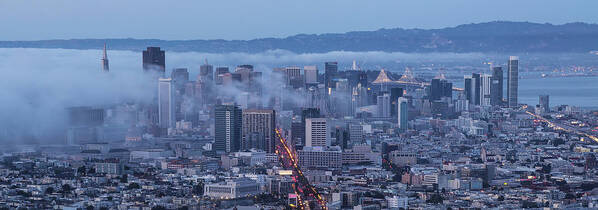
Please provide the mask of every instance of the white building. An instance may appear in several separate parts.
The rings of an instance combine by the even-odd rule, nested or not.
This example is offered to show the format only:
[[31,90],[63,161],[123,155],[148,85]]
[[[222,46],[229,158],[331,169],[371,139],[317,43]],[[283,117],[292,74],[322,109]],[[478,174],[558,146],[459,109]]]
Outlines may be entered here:
[[100,162],[95,162],[94,164],[94,168],[96,171],[96,173],[105,174],[121,174],[123,170],[123,164],[118,161],[102,161]]
[[389,117],[391,116],[391,112],[390,107],[391,106],[390,99],[390,95],[386,93],[382,95],[377,97],[377,111],[378,117]]
[[485,106],[491,106],[490,99],[491,89],[492,75],[487,74],[483,74],[480,78],[481,79],[480,86],[481,84],[480,91],[480,105]]
[[335,146],[333,147],[305,147],[301,150],[298,151],[299,164],[301,167],[312,168],[338,168],[342,167],[342,152],[340,147]]
[[401,197],[394,195],[396,196],[390,197],[386,197],[387,202],[388,204],[388,208],[391,209],[408,209],[408,197]]
[[253,166],[263,164],[266,162],[267,162],[266,157],[266,152],[259,150],[258,150],[253,149],[248,152],[237,152],[235,153],[235,157],[240,158],[245,158],[249,160],[249,165]]
[[258,183],[250,179],[244,178],[232,180],[227,180],[226,182],[210,184],[204,186],[204,191],[206,196],[213,198],[220,199],[232,199],[239,198],[256,195],[261,193],[260,187]]
[[174,83],[172,78],[159,78],[158,97],[158,107],[159,113],[158,111],[159,122],[160,128],[164,129],[173,128],[175,127],[175,92]]
[[328,123],[326,118],[309,118],[305,120],[306,125],[305,130],[306,146],[311,147],[318,147],[316,146],[322,147],[331,146],[331,140],[329,136],[329,130]]

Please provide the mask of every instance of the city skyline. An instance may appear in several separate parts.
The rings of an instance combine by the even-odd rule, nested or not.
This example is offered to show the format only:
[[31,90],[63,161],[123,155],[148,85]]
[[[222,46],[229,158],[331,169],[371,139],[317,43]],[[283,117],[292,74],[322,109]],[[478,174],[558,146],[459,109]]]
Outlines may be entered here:
[[[72,209],[103,210],[126,209],[235,209],[262,210],[304,209],[331,210],[476,209],[598,209],[598,44],[598,24],[570,23],[559,25],[524,22],[495,21],[438,29],[386,29],[335,34],[308,35],[314,31],[358,30],[389,25],[432,27],[467,21],[487,21],[494,18],[534,21],[594,21],[592,3],[541,0],[495,2],[467,0],[417,2],[397,1],[361,2],[350,0],[292,2],[268,0],[211,2],[179,1],[166,3],[150,0],[85,2],[70,0],[39,2],[40,8],[29,7],[30,0],[8,2],[0,0],[0,23],[8,32],[0,35],[0,70],[4,75],[0,91],[0,209]],[[62,36],[100,36],[132,33],[150,37],[221,37],[217,40],[83,39],[28,41],[1,41],[7,37],[57,37]],[[226,37],[280,36],[297,32],[291,37],[226,41]]]

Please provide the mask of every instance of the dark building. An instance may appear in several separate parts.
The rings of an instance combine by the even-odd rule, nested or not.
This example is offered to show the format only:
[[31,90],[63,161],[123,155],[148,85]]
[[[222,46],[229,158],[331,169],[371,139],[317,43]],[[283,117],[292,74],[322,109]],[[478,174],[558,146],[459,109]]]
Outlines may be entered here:
[[342,72],[338,72],[338,74],[337,76],[341,78],[343,77],[340,73],[344,73],[344,77],[348,79],[349,87],[352,88],[357,87],[359,83],[360,85],[361,83],[361,87],[367,87],[368,83],[367,78],[367,72],[363,71],[346,71]]
[[437,79],[432,79],[430,89],[430,100],[433,101],[439,100],[444,97],[452,98],[452,83],[448,82],[447,80]]
[[218,75],[222,74],[229,73],[229,68],[227,67],[217,67],[216,70],[215,74]]
[[325,62],[325,65],[324,80],[326,90],[327,90],[336,86],[333,81],[333,78],[336,77],[336,76],[338,72],[338,63],[336,62]]
[[449,116],[449,112],[448,103],[443,101],[435,101],[431,102],[431,113],[435,116],[443,118],[445,118]]
[[342,149],[350,149],[349,146],[351,145],[349,144],[350,138],[349,132],[347,128],[348,127],[336,127],[335,130],[335,137],[337,141],[336,144],[340,146],[341,146]]
[[165,70],[165,51],[161,50],[160,47],[148,47],[146,51],[145,49],[142,54],[143,56],[143,68],[144,72],[153,71],[153,72],[157,72],[161,74],[164,74]]
[[241,68],[248,69],[251,71],[255,70],[254,69],[254,66],[252,65],[246,64],[242,64],[244,65],[238,65],[237,68]]
[[539,98],[539,103],[540,107],[545,111],[543,112],[550,112],[549,97],[549,95],[540,95]]
[[101,133],[100,128],[104,122],[104,110],[90,107],[72,107],[67,109],[68,117],[68,128],[66,134],[66,138],[67,144],[77,144],[94,143],[101,139],[102,139],[100,133]]
[[292,138],[291,136],[292,141],[292,145],[302,145],[304,141],[305,135],[304,128],[305,126],[303,122],[303,125],[300,121],[296,121],[291,123],[291,132]]
[[472,85],[473,85],[472,89],[473,91],[472,90],[473,97],[472,95],[473,102],[472,104],[476,105],[480,105],[481,101],[481,74],[477,73],[473,73],[472,76]]
[[492,72],[491,86],[490,95],[491,95],[490,102],[492,106],[498,106],[502,105],[503,99],[503,74],[502,67],[493,67]]
[[445,82],[441,83],[442,85],[442,90],[443,90],[441,95],[442,97],[446,97],[452,99],[452,96],[453,84],[445,80],[443,80]]
[[219,84],[218,85],[223,83],[222,78],[219,76],[222,75],[229,73],[229,68],[227,67],[217,67],[215,71],[214,77],[215,83],[215,84]]
[[104,121],[104,111],[103,109],[88,107],[72,107],[68,109],[68,122],[70,126],[99,126],[103,125]]
[[222,154],[239,151],[242,138],[242,110],[238,106],[234,105],[217,105],[215,108],[215,142],[213,148],[217,154]]
[[510,56],[508,63],[508,74],[507,95],[507,99],[508,107],[517,107],[518,105],[518,62],[519,58],[516,56]]
[[359,71],[359,85],[360,83],[362,87],[368,87],[368,77],[367,72],[363,71]]
[[440,79],[433,79],[431,80],[430,91],[430,97],[429,97],[431,101],[438,100],[439,100],[441,96]]
[[200,77],[199,77],[202,81],[203,82],[210,82],[214,80],[214,73],[213,66],[206,63],[206,64],[200,66],[200,74],[199,72]]
[[243,80],[242,74],[238,73],[233,73],[231,74],[232,78],[232,79],[234,82],[241,83]]
[[464,93],[466,97],[470,104],[473,102],[473,90],[473,78],[470,76],[465,76],[464,81]]

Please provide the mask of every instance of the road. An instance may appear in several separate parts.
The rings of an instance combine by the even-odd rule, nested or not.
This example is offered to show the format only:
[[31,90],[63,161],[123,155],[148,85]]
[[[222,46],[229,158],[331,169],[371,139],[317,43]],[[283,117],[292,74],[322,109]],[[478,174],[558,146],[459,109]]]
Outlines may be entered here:
[[305,199],[315,200],[318,205],[319,209],[327,209],[326,201],[322,198],[317,189],[310,184],[308,180],[304,175],[298,164],[298,158],[294,149],[289,148],[286,139],[282,135],[280,129],[276,129],[276,137],[278,141],[276,152],[278,155],[281,163],[284,168],[288,170],[293,170],[293,180],[295,181],[294,188],[295,192],[297,195],[297,208],[302,209],[306,208],[310,209],[309,204]]
[[541,116],[531,112],[527,110],[528,106],[524,105],[521,109],[526,111],[525,112],[528,114],[532,116],[541,121],[546,122],[549,126],[550,127],[556,130],[564,131],[570,133],[576,134],[590,139],[597,143],[598,143],[598,137],[592,135],[579,130],[579,129],[571,127],[571,126],[561,124],[553,122]]

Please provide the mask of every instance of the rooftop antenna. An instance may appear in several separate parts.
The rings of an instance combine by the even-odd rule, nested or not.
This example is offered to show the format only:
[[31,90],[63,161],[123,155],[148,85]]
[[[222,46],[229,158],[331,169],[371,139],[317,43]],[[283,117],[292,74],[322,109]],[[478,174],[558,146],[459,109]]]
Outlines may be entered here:
[[106,43],[104,43],[103,53],[102,62],[102,68],[103,72],[109,72],[109,61],[107,55],[107,50]]

